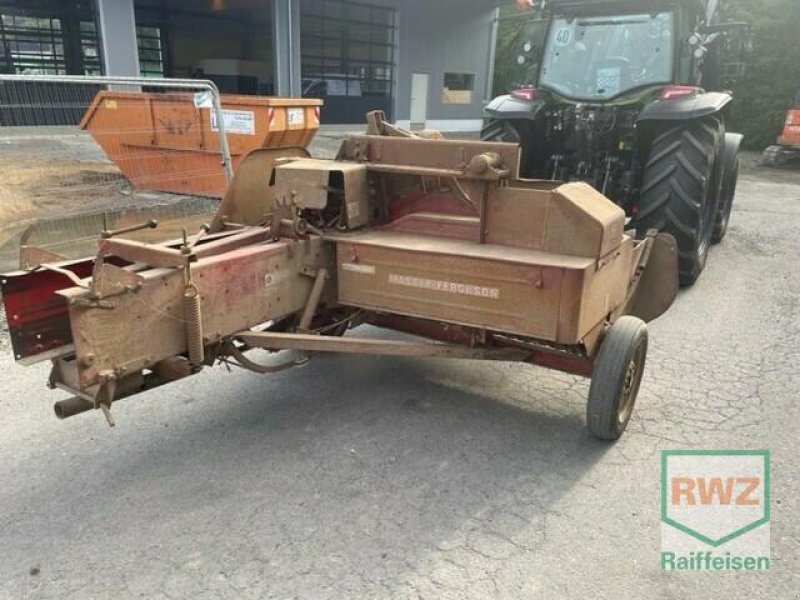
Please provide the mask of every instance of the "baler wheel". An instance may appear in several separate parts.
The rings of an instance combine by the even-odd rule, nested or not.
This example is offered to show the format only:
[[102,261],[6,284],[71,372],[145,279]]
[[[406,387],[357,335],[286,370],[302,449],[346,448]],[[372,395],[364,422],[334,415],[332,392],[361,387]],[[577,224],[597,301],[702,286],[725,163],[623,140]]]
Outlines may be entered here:
[[642,320],[631,316],[622,316],[608,330],[598,352],[591,381],[587,406],[587,424],[590,432],[594,437],[604,440],[615,440],[619,438],[627,426],[632,414],[644,369],[648,343],[648,334],[646,325]]

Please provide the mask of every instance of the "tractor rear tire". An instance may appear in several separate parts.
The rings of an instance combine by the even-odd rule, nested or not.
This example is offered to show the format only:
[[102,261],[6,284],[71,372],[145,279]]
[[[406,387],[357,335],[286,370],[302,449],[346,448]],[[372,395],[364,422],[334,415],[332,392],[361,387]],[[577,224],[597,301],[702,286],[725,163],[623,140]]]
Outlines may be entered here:
[[486,141],[502,142],[521,143],[522,139],[520,129],[513,121],[501,119],[493,119],[488,121],[481,131],[481,140]]
[[635,224],[638,234],[643,235],[649,228],[673,234],[678,244],[679,258],[679,278],[681,286],[689,286],[694,283],[704,268],[714,229],[720,193],[722,163],[720,150],[724,137],[724,126],[713,116],[674,125],[656,135],[651,145],[644,169]]
[[532,162],[532,156],[530,155],[531,135],[531,125],[524,121],[518,121],[503,119],[491,119],[486,123],[481,132],[481,141],[516,143],[520,145],[521,152],[520,163],[520,177],[532,177],[532,172],[531,168]]
[[644,370],[648,343],[648,333],[646,325],[641,319],[631,316],[622,316],[608,330],[601,344],[596,357],[590,385],[587,407],[587,425],[590,432],[594,437],[604,440],[616,440],[621,436],[627,426],[632,414]]

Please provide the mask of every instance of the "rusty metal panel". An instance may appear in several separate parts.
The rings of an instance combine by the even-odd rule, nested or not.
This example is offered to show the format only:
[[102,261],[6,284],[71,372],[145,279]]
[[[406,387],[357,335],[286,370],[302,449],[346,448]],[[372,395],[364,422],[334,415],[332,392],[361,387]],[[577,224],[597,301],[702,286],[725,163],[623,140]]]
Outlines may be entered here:
[[[61,293],[70,302],[69,313],[78,365],[81,388],[99,383],[102,373],[128,373],[153,366],[163,360],[186,351],[186,325],[183,312],[184,276],[182,270],[162,268],[139,272],[143,285],[135,292],[111,298],[112,308],[108,309],[86,307],[73,301],[88,299],[87,291],[74,287]],[[209,344],[231,334],[302,309],[310,290],[312,279],[299,273],[304,265],[315,265],[321,258],[321,244],[318,238],[295,242],[283,242],[240,248],[225,254],[202,259],[192,266],[192,277],[200,292],[204,343]]]
[[508,187],[492,187],[489,192],[486,209],[486,241],[490,243],[527,248],[560,254],[600,258],[620,245],[622,238],[625,218],[624,211],[583,182],[563,185],[551,191]]
[[465,171],[475,157],[484,154],[497,154],[512,179],[517,178],[519,172],[520,152],[518,144],[508,143],[456,140],[425,139],[379,136],[354,136],[344,142],[337,158],[351,160],[355,160],[384,165],[394,165],[403,167],[455,171]]
[[386,229],[398,232],[434,235],[438,237],[477,241],[479,237],[479,219],[475,217],[428,212],[416,212],[401,217],[386,225]]
[[665,233],[660,233],[653,238],[653,246],[647,261],[646,268],[642,274],[639,286],[626,308],[625,314],[630,314],[638,317],[647,322],[651,321],[663,314],[670,307],[677,295],[679,286],[678,271],[678,256],[677,243],[672,235]]
[[335,163],[314,159],[306,159],[301,161],[293,161],[276,167],[275,174],[275,190],[276,198],[279,202],[290,203],[301,209],[309,209],[324,210],[328,204],[329,186],[329,164],[335,167]]
[[[579,294],[583,273],[593,268],[594,261],[527,250],[389,232],[337,237],[339,301],[344,304],[528,336],[557,341],[563,292],[562,280],[566,272],[573,271],[579,273],[571,293]],[[579,332],[580,304],[571,313],[570,331]],[[560,343],[579,343],[577,333],[575,338]]]
[[571,290],[572,297],[580,302],[579,317],[576,330],[563,332],[564,337],[568,339],[576,336],[583,337],[605,319],[619,306],[624,304],[632,274],[635,268],[633,261],[633,240],[625,235],[622,244],[615,250],[601,261],[596,269],[591,270],[584,279],[583,289]]
[[277,200],[286,204],[290,203],[301,209],[325,210],[331,202],[341,202],[341,195],[344,200],[343,207],[346,227],[352,229],[366,225],[369,221],[369,206],[367,194],[367,169],[364,165],[339,161],[312,159],[304,159],[286,163],[276,168],[275,192]]
[[367,225],[370,221],[370,204],[368,194],[367,169],[363,165],[349,164],[339,162],[339,166],[344,178],[344,200],[345,226],[349,229],[355,229]]
[[446,358],[486,360],[520,360],[530,355],[529,351],[517,348],[497,347],[472,347],[460,344],[398,341],[369,338],[274,332],[247,332],[236,337],[251,347],[277,351],[282,350],[302,350],[314,352],[337,352],[342,353],[393,356],[426,356]]
[[551,192],[507,187],[494,187],[490,189],[485,212],[485,239],[487,243],[516,246],[538,250],[543,249],[547,226],[547,220],[551,199]]
[[565,182],[557,180],[533,179],[516,179],[509,182],[509,187],[524,189],[538,190],[541,191],[551,191],[562,185]]
[[543,249],[549,252],[586,256],[602,257],[613,250],[621,243],[625,224],[625,213],[621,208],[586,183],[577,182],[562,185],[554,190],[548,217]]
[[288,147],[254,150],[243,157],[235,172],[234,177],[227,189],[222,202],[212,222],[212,231],[216,232],[224,230],[225,223],[231,222],[243,225],[257,225],[265,221],[267,215],[273,213],[274,203],[274,186],[271,181],[274,168],[278,161],[309,157],[308,153],[304,148]]

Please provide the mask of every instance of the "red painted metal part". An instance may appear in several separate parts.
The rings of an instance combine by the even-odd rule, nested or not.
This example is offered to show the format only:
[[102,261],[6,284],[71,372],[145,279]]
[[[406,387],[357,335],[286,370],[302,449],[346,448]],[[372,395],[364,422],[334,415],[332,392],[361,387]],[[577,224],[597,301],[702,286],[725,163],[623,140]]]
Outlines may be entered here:
[[[40,268],[32,271],[19,271],[3,274],[0,278],[0,284],[14,355],[17,360],[24,360],[58,348],[72,344],[72,335],[69,322],[66,300],[55,292],[75,286],[68,277],[55,271]],[[57,267],[73,272],[80,278],[91,276],[94,263],[93,259],[78,261],[72,261],[57,263]],[[128,263],[112,257],[108,262],[121,266]]]
[[442,192],[438,193],[419,193],[401,197],[394,197],[389,200],[389,222],[395,221],[401,217],[415,213],[423,212],[438,213],[461,216],[476,216],[475,209],[452,192]]
[[[370,316],[368,321],[375,326],[400,331],[443,342],[471,346],[475,341],[465,329],[451,326],[439,322],[385,313],[377,313]],[[593,369],[593,362],[589,357],[573,356],[555,350],[549,351],[545,349],[531,348],[529,357],[526,362],[544,367],[566,372],[585,377],[591,377]]]
[[800,147],[800,108],[788,111],[783,131],[778,140],[778,144],[788,146],[796,146]]
[[591,359],[585,357],[571,356],[555,352],[549,352],[542,350],[534,350],[528,362],[541,366],[589,378],[592,376],[593,366]]
[[378,327],[399,331],[442,342],[472,346],[474,341],[467,331],[463,328],[450,326],[440,322],[408,317],[389,313],[373,313],[367,321]]
[[[48,270],[38,270],[30,272],[19,271],[2,275],[0,281],[5,309],[15,358],[19,360],[31,357],[72,343],[72,338],[65,299],[55,294],[56,291],[74,286],[73,282],[63,274]],[[91,276],[93,260],[59,264],[61,268],[71,271],[81,278]]]

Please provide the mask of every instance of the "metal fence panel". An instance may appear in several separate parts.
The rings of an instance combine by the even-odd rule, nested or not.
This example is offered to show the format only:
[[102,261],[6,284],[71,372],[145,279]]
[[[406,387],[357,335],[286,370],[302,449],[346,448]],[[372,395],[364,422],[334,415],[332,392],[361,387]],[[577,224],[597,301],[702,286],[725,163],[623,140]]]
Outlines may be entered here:
[[[153,216],[161,221],[159,228],[146,234],[153,240],[179,237],[182,228],[195,232],[200,223],[208,220],[233,173],[217,89],[209,81],[58,76],[0,76],[0,264],[0,269],[14,268],[22,234],[31,224],[37,224],[28,241],[70,258],[93,252],[100,225],[116,228],[116,223],[142,222]],[[203,189],[208,198],[199,198],[192,190]]]

